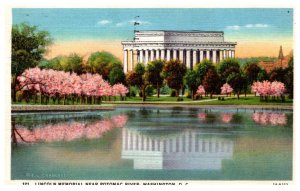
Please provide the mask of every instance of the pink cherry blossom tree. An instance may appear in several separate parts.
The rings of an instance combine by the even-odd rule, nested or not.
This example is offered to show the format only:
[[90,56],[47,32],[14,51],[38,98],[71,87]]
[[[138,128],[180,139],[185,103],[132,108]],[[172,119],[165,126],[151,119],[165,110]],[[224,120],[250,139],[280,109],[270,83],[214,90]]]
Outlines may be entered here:
[[223,86],[221,88],[221,94],[226,94],[227,97],[229,93],[230,95],[233,90],[229,84],[227,83],[223,84]]
[[121,83],[117,83],[119,84],[116,84],[112,86],[113,94],[115,96],[119,95],[121,98],[122,101],[124,96],[125,97],[128,92],[128,88],[122,84]]
[[46,104],[51,96],[55,102],[56,98],[59,104],[59,99],[63,98],[63,104],[66,104],[71,97],[73,105],[76,98],[78,103],[78,99],[80,96],[80,103],[82,103],[82,98],[84,97],[87,103],[95,103],[96,99],[100,103],[102,96],[110,97],[116,95],[124,96],[129,91],[125,86],[121,84],[117,84],[114,90],[108,82],[103,79],[101,75],[97,74],[93,74],[87,73],[79,76],[75,73],[66,72],[62,71],[51,70],[42,70],[36,67],[37,68],[31,68],[26,70],[17,78],[20,83],[20,90],[34,95],[34,101],[36,104],[36,98],[38,94],[40,95],[42,104],[42,98],[46,96]]
[[273,99],[275,99],[275,97],[281,97],[282,101],[284,98],[283,96],[285,91],[286,91],[285,86],[282,82],[276,82],[278,81],[271,82],[266,80],[262,82],[254,82],[251,88],[252,92],[259,95],[261,99],[262,102],[263,100],[268,101],[269,96],[273,96]]
[[202,99],[202,95],[206,94],[205,93],[205,90],[203,86],[204,85],[199,85],[197,90],[196,93],[198,96],[199,94]]

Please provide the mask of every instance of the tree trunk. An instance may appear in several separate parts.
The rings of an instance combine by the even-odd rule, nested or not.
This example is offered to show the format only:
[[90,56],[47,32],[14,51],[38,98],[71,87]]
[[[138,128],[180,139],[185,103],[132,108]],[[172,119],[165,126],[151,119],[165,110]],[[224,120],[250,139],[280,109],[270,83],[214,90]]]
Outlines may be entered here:
[[15,118],[12,117],[12,121],[11,124],[12,122],[11,134],[12,142],[15,144],[17,144],[17,140],[15,132],[16,127],[15,129]]
[[158,86],[158,82],[157,85],[157,98],[161,97],[160,96],[160,87]]
[[66,101],[66,95],[64,95],[63,105],[65,105]]
[[40,94],[40,102],[41,106],[43,102],[43,96],[41,92]]
[[210,95],[210,99],[212,99],[212,97],[213,93],[211,91]]
[[143,102],[146,101],[146,96],[145,92],[146,86],[143,86],[142,89],[142,100]]
[[176,92],[176,97],[179,98],[180,93],[180,89],[177,89]]
[[239,96],[240,92],[237,92],[237,97],[239,100]]
[[37,100],[37,95],[38,94],[34,93],[34,104],[36,104]]
[[11,97],[13,102],[16,102],[17,101],[16,96],[16,76],[14,75],[12,76],[11,89]]

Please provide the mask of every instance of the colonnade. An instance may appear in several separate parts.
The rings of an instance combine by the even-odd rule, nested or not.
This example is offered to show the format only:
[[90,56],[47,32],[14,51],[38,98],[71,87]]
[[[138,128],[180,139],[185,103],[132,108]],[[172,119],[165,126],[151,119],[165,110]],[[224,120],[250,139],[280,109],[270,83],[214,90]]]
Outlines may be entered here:
[[196,49],[198,50],[192,49],[124,49],[123,55],[124,71],[126,74],[128,71],[132,71],[136,63],[143,63],[146,65],[151,61],[160,59],[168,61],[174,59],[174,60],[178,59],[190,69],[192,69],[198,63],[205,59],[210,60],[214,63],[219,63],[224,59],[231,58],[235,58],[235,53],[234,49]]

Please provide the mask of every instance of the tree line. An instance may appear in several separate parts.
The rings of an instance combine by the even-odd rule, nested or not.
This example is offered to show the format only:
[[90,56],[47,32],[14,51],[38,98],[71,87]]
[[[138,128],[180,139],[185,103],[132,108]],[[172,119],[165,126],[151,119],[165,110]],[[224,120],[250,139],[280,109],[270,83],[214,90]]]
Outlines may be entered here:
[[129,71],[125,76],[121,61],[112,54],[107,52],[96,52],[91,54],[86,61],[79,55],[74,53],[67,56],[59,56],[48,60],[43,57],[46,52],[47,48],[53,41],[47,31],[39,31],[36,27],[23,23],[18,25],[13,25],[12,30],[12,44],[11,73],[12,79],[11,83],[12,101],[16,102],[16,93],[21,90],[17,77],[21,75],[26,69],[37,67],[41,69],[50,69],[58,71],[62,71],[79,75],[90,73],[93,74],[98,74],[111,85],[121,83],[127,86],[135,86],[139,88],[143,100],[146,101],[146,88],[150,86],[156,89],[157,95],[159,98],[161,86],[165,85],[176,91],[176,95],[179,99],[180,90],[187,90],[191,93],[191,98],[195,99],[199,85],[203,86],[205,90],[205,94],[210,96],[221,93],[221,88],[225,83],[229,84],[239,99],[241,93],[246,94],[251,91],[251,86],[254,82],[266,80],[273,81],[278,81],[285,84],[287,92],[292,99],[293,95],[293,56],[290,60],[287,68],[275,68],[269,73],[259,66],[257,62],[250,61],[242,66],[237,59],[224,59],[221,63],[215,64],[208,60],[204,60],[196,64],[193,70],[187,69],[185,65],[179,60],[172,60],[168,61],[162,60],[155,60],[144,65],[143,63],[136,63],[133,71]]

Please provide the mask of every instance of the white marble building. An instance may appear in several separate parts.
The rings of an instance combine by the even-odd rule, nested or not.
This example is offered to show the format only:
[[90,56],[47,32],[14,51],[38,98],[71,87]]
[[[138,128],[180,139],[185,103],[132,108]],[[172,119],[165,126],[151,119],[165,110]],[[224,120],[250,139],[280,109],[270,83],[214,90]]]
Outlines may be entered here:
[[162,59],[168,61],[172,59],[178,59],[185,64],[189,68],[193,69],[196,63],[200,62],[204,59],[208,59],[215,63],[217,63],[227,58],[235,58],[235,50],[236,42],[224,42],[224,32],[220,31],[177,31],[155,30],[150,30],[148,31],[135,31],[134,37],[134,41],[122,41],[123,49],[123,54],[124,72],[126,73],[134,68],[135,64],[140,62],[146,64],[151,61],[158,59]]
[[122,150],[121,159],[132,159],[133,161],[134,169],[181,169],[186,170],[190,169],[207,170],[222,170],[222,161],[225,159],[232,159],[233,154],[234,144],[232,140],[219,137],[213,134],[210,136],[204,136],[208,134],[197,130],[190,130],[177,133],[167,137],[158,137],[145,135],[133,129],[127,128],[122,128]]

